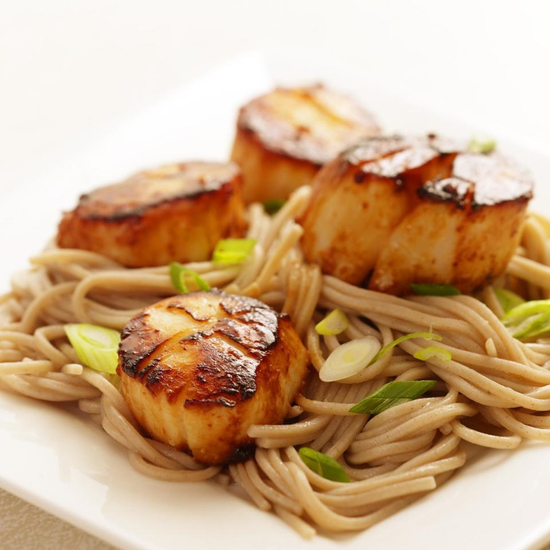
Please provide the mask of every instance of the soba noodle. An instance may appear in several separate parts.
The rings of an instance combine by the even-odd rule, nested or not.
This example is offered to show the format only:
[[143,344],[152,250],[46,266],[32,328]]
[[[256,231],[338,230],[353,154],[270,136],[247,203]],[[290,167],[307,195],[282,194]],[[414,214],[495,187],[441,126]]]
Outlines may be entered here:
[[[502,310],[491,286],[478,296],[400,298],[359,288],[322,274],[317,266],[305,264],[298,243],[303,230],[295,221],[307,202],[310,190],[304,187],[296,192],[279,213],[270,218],[258,203],[248,207],[249,236],[258,242],[253,254],[243,266],[222,266],[207,262],[188,264],[212,286],[258,298],[290,316],[309,350],[314,371],[319,371],[329,353],[345,342],[371,334],[386,345],[405,332],[432,331],[444,337],[439,345],[453,354],[448,363],[434,356],[423,362],[412,356],[421,348],[412,340],[405,341],[360,373],[338,383],[324,383],[313,373],[284,425],[251,426],[249,433],[258,447],[249,461],[224,467],[203,467],[189,455],[143,436],[117,387],[117,377],[101,374],[82,366],[65,336],[64,323],[87,322],[120,330],[140,309],[174,293],[167,268],[126,269],[97,254],[80,250],[61,250],[52,246],[31,260],[32,269],[14,279],[11,292],[0,298],[0,387],[43,401],[72,401],[115,440],[128,449],[130,463],[138,472],[161,480],[190,482],[211,479],[225,485],[238,485],[261,510],[271,510],[305,538],[321,532],[364,530],[441,485],[467,460],[463,442],[496,449],[515,449],[523,439],[550,440],[550,339],[524,343],[512,338],[500,321]],[[515,290],[531,300],[550,297],[550,258],[545,221],[530,215],[525,224],[522,243],[503,277],[495,284]],[[430,396],[395,406],[374,417],[349,413],[349,407],[391,380],[435,379],[437,383]],[[317,475],[303,463],[295,447],[305,444],[338,460],[352,481],[340,484]],[[341,335],[320,337],[313,327],[328,309],[339,307],[350,319],[349,327]]]

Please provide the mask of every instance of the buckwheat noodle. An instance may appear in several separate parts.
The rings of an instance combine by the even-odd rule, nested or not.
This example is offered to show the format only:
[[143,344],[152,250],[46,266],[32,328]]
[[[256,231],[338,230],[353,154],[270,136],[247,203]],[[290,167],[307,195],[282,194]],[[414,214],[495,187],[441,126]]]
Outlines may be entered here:
[[[30,261],[33,267],[13,280],[11,292],[0,298],[0,388],[45,401],[73,402],[128,451],[131,464],[140,473],[162,480],[189,482],[211,479],[245,493],[261,510],[270,510],[306,538],[320,532],[356,531],[368,528],[444,483],[467,460],[463,442],[496,449],[517,449],[523,438],[550,441],[550,338],[524,343],[512,338],[499,320],[502,312],[492,286],[477,296],[399,298],[366,290],[321,274],[317,266],[305,264],[298,243],[303,230],[295,221],[309,200],[310,188],[300,188],[274,217],[269,217],[258,203],[248,208],[249,236],[258,242],[253,254],[243,266],[221,266],[206,262],[188,264],[212,286],[255,297],[290,315],[309,350],[314,372],[319,370],[329,353],[347,341],[372,334],[385,345],[406,332],[433,331],[444,337],[438,345],[452,352],[452,360],[445,362],[435,356],[421,362],[412,355],[421,348],[413,340],[405,341],[361,373],[339,383],[324,383],[314,374],[292,408],[285,425],[252,426],[249,431],[257,446],[254,456],[246,462],[225,467],[204,467],[189,455],[143,436],[117,387],[117,379],[82,366],[64,334],[64,323],[88,322],[120,330],[140,309],[174,293],[167,268],[126,269],[98,254],[80,250],[64,250],[51,246]],[[530,299],[550,298],[550,258],[546,219],[531,214],[525,223],[521,245],[496,286],[505,286]],[[438,382],[429,396],[396,406],[374,417],[350,414],[348,408],[390,380],[434,379]],[[303,443],[338,460],[353,482],[346,484],[329,481],[306,468],[295,448]],[[313,327],[328,309],[337,307],[345,311],[351,321],[347,330],[339,336],[319,336]]]

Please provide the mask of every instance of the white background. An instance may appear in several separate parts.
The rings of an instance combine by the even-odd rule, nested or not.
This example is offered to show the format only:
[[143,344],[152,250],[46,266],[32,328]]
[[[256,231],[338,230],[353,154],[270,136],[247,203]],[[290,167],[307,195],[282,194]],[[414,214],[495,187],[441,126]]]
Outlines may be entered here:
[[550,123],[550,3],[545,0],[502,1],[339,0],[331,3],[320,0],[274,0],[180,1],[96,0],[85,2],[70,0],[0,0],[0,190],[32,179],[97,139],[110,127],[166,92],[223,60],[253,48],[268,52],[306,50],[317,56],[325,54],[350,61],[357,71],[404,96],[479,122],[480,128],[498,133],[502,131],[550,150],[548,127]]
[[[221,62],[247,50],[261,50],[280,59],[280,52],[300,51],[327,58],[327,74],[336,60],[341,59],[358,74],[412,101],[474,122],[480,130],[509,136],[536,149],[550,152],[550,29],[550,3],[543,0],[505,1],[371,1],[249,0],[174,2],[165,1],[143,2],[126,0],[62,1],[0,0],[0,197],[13,186],[28,185],[55,166],[102,137],[107,130],[167,92]],[[79,539],[79,548],[100,548],[89,539]],[[4,532],[1,511],[18,504],[13,500],[0,509],[0,533]],[[193,131],[181,121],[183,132]],[[25,509],[28,519],[36,517]]]

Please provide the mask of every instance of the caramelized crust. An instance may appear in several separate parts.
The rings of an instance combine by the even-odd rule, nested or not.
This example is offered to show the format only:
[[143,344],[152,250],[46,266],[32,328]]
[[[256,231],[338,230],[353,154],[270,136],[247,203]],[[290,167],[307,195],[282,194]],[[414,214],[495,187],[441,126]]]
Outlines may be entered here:
[[449,175],[456,152],[449,152],[449,146],[434,138],[412,139],[394,136],[373,138],[344,152],[320,172],[314,181],[311,201],[302,219],[304,230],[302,248],[308,261],[320,264],[324,272],[354,284],[360,284],[374,268],[377,259],[393,231],[411,208],[414,190],[419,188],[426,179]]
[[312,199],[302,221],[304,228],[303,249],[307,259],[320,264],[324,272],[354,284],[369,281],[370,289],[396,294],[408,293],[411,282],[454,283],[462,292],[471,292],[491,281],[503,271],[519,241],[521,226],[533,186],[530,175],[502,156],[462,153],[457,146],[431,135],[424,138],[373,138],[346,151],[323,169],[315,179]]
[[300,186],[310,184],[318,169],[331,160],[340,152],[360,139],[378,134],[379,129],[371,115],[350,99],[329,90],[322,85],[291,89],[279,88],[246,104],[239,112],[236,135],[231,157],[243,170],[245,203],[276,198],[287,198],[289,194]]
[[529,201],[532,197],[533,181],[527,172],[499,154],[484,155],[465,153],[455,159],[451,178],[427,181],[417,192],[417,205],[399,224],[379,256],[370,283],[370,289],[397,294],[408,293],[411,282],[438,282],[452,284],[465,293],[471,293],[490,283],[503,272],[520,241],[522,225]]
[[128,323],[123,332],[119,355],[119,371],[122,381],[122,392],[132,411],[142,426],[156,439],[178,448],[190,449],[197,460],[211,465],[245,459],[252,443],[245,433],[252,424],[276,424],[282,422],[307,373],[308,354],[288,319],[257,300],[212,291],[194,293],[166,299],[148,308]]
[[139,267],[163,265],[175,260],[183,262],[208,260],[218,240],[229,236],[241,236],[245,230],[244,209],[241,192],[242,181],[239,169],[235,164],[226,164],[199,162],[190,162],[165,166],[155,169],[140,172],[121,183],[100,188],[81,197],[76,209],[64,215],[58,230],[58,245],[63,248],[76,248],[89,250],[103,254],[126,266]]

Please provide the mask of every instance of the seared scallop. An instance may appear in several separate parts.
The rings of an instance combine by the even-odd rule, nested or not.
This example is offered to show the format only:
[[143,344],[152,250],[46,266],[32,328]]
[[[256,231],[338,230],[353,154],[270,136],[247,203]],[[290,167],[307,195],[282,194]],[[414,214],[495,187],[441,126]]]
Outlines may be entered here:
[[321,85],[300,88],[278,88],[267,94],[254,99],[240,109],[237,124],[237,129],[231,157],[242,168],[244,181],[244,197],[246,203],[271,199],[283,199],[300,186],[310,184],[320,167],[330,161],[339,153],[360,139],[378,134],[379,129],[372,116],[351,99],[328,89]]
[[308,353],[286,315],[282,315],[255,299],[227,294],[219,291],[193,293],[169,298],[149,307],[129,322],[123,331],[119,354],[119,369],[123,396],[140,424],[154,438],[179,449],[188,449],[198,461],[208,464],[219,464],[245,459],[253,444],[246,432],[252,424],[277,424],[282,422],[294,398],[300,390],[308,370]]
[[302,247],[308,261],[320,264],[324,272],[354,284],[360,284],[371,273],[382,250],[386,246],[393,231],[411,208],[411,195],[408,191],[408,187],[419,188],[423,182],[436,177],[450,175],[453,161],[456,155],[453,147],[434,137],[411,139],[395,136],[373,138],[347,150],[321,170],[314,182],[311,202],[303,217],[302,224],[304,228]]
[[436,282],[452,284],[465,293],[470,293],[490,283],[503,272],[520,241],[522,224],[533,189],[533,183],[528,173],[501,155],[461,154],[454,160],[452,177],[428,182],[417,191],[418,204],[402,221],[386,243],[377,261],[370,283],[370,289],[397,294],[407,293],[412,282]]
[[172,261],[188,262],[208,260],[216,244],[221,238],[242,236],[245,228],[240,169],[233,163],[226,164],[201,162],[189,162],[164,166],[156,169],[139,172],[123,182],[103,187],[81,197],[77,207],[72,211],[65,214],[59,226],[57,242],[60,247],[83,249],[101,253],[126,266],[139,267],[164,265]]
[[368,283],[371,289],[396,294],[408,293],[412,282],[450,283],[464,292],[470,292],[488,283],[503,271],[519,241],[520,229],[532,191],[533,183],[528,173],[498,154],[483,155],[460,152],[460,147],[431,135],[425,138],[410,139],[398,137],[374,138],[352,148],[341,155],[321,171],[314,182],[312,199],[302,221],[304,228],[303,249],[307,259],[320,264],[324,272],[354,284]]

